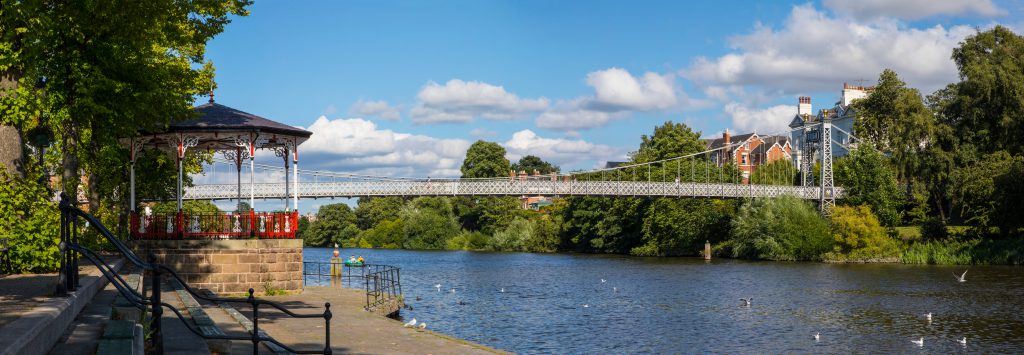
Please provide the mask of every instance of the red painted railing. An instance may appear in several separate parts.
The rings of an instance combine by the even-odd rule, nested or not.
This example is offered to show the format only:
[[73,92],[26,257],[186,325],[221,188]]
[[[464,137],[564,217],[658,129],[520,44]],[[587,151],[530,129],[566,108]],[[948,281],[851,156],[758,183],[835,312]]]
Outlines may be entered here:
[[133,212],[130,217],[130,223],[131,235],[133,239],[248,239],[252,238],[265,239],[295,239],[298,217],[298,212],[259,212],[252,211],[239,213],[193,214],[184,213],[180,214],[161,214],[141,215]]

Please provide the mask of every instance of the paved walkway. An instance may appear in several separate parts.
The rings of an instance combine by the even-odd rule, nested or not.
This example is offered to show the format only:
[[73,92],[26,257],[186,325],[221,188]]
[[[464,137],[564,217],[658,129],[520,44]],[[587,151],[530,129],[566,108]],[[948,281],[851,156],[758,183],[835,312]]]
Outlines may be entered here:
[[[402,327],[402,322],[378,316],[364,310],[365,302],[365,291],[332,287],[317,287],[307,286],[301,295],[263,297],[266,299],[282,303],[297,314],[323,313],[325,301],[332,303],[331,339],[334,353],[371,354],[491,354],[504,352],[430,331]],[[324,323],[322,319],[298,319],[289,317],[269,307],[260,307],[260,328],[283,343],[299,350],[322,348],[324,343]],[[251,310],[245,306],[237,306],[244,315],[251,316]]]
[[[10,275],[0,278],[0,328],[17,319],[51,297],[55,292],[57,281],[57,273],[43,274]],[[83,275],[83,277],[93,277]]]

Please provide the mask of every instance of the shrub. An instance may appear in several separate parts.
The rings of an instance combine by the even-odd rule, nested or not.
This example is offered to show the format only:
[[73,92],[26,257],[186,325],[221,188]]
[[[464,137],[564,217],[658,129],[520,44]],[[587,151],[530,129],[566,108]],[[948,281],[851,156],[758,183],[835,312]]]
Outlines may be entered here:
[[387,220],[380,223],[372,228],[361,232],[359,238],[360,240],[358,245],[361,247],[381,247],[400,248],[405,239],[404,225],[401,220]]
[[862,205],[857,207],[838,206],[833,210],[832,219],[833,238],[835,242],[832,252],[826,254],[825,259],[833,261],[898,261],[899,247],[897,241],[889,237],[877,218],[872,212],[869,206]]
[[819,260],[821,255],[831,249],[833,242],[829,232],[829,225],[811,205],[794,197],[782,197],[773,199],[759,199],[746,203],[732,221],[733,256],[740,258],[779,260]]
[[489,238],[481,232],[477,231],[471,231],[463,230],[460,234],[448,240],[446,245],[446,249],[451,250],[483,250],[487,248],[489,242]]
[[921,236],[927,240],[940,240],[948,238],[949,235],[946,223],[941,218],[933,217],[926,220],[921,227]]
[[504,229],[499,231],[492,236],[490,243],[490,248],[494,250],[507,251],[526,251],[528,241],[534,238],[536,224],[532,221],[521,217],[517,217]]
[[0,221],[0,234],[9,238],[10,258],[15,272],[28,272],[37,273],[55,271],[59,265],[58,251],[59,237],[59,212],[56,204],[50,199],[51,195],[39,178],[39,173],[30,168],[25,178],[11,176],[5,172],[0,172]]

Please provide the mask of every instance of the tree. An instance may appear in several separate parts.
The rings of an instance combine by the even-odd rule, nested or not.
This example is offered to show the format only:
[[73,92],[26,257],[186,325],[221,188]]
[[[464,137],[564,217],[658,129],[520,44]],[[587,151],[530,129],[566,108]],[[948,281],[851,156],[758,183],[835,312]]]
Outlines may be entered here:
[[841,203],[856,206],[866,203],[876,214],[884,226],[895,226],[900,222],[901,218],[900,206],[903,199],[897,186],[895,174],[888,164],[885,157],[868,142],[851,151],[849,155],[836,160],[834,167],[836,186],[843,186],[846,190],[846,196]]
[[706,241],[717,242],[724,240],[728,237],[730,216],[736,211],[734,201],[685,199],[662,199],[652,201],[643,221],[643,245],[629,250],[632,255],[658,256],[696,255]]
[[[983,231],[987,231],[988,227],[994,226],[993,219],[997,213],[997,204],[1004,202],[1002,188],[1013,190],[1013,185],[1021,184],[1021,181],[1007,181],[1006,177],[1011,177],[1010,170],[1016,161],[1024,161],[1024,158],[1013,159],[1005,150],[987,155],[981,160],[974,164],[956,169],[952,174],[953,188],[953,197],[957,201],[961,215],[969,225],[978,227]],[[1001,182],[999,187],[996,183],[997,179]],[[1019,216],[1019,211],[1014,212]]]
[[1020,156],[1016,156],[1007,171],[994,179],[994,183],[998,192],[994,199],[995,210],[992,217],[994,224],[999,227],[1000,231],[1004,236],[1014,234],[1019,234],[1022,227],[1024,227],[1024,218],[1021,218],[1021,212],[1024,208],[1024,164],[1024,157]]
[[53,128],[54,144],[50,147],[59,161],[62,189],[72,196],[78,194],[82,172],[89,177],[88,192],[92,211],[98,211],[101,204],[126,206],[125,199],[113,200],[126,194],[100,190],[105,186],[123,186],[127,179],[126,166],[127,154],[116,140],[137,134],[138,130],[158,131],[172,121],[190,118],[193,98],[212,89],[213,66],[204,57],[206,43],[230,22],[229,15],[246,16],[247,0],[200,2],[180,0],[163,0],[128,3],[0,0],[0,76],[18,85],[5,85],[0,105],[4,124],[13,124],[23,132],[37,125]]
[[560,168],[549,163],[534,155],[526,155],[519,159],[518,163],[512,164],[512,169],[517,172],[524,171],[528,174],[532,174],[536,170],[539,174],[543,175],[560,172]]
[[667,121],[660,126],[655,127],[653,134],[649,136],[644,134],[641,138],[641,144],[639,149],[633,157],[633,162],[639,163],[664,159],[700,152],[705,150],[706,145],[700,138],[700,132],[694,132],[690,127],[683,123],[674,123],[671,121]]
[[835,243],[833,251],[826,255],[827,259],[839,261],[863,261],[892,260],[898,257],[900,252],[898,244],[894,239],[890,238],[873,213],[868,205],[854,206],[838,206],[833,210],[832,219],[832,227]]
[[359,231],[355,226],[356,220],[356,216],[348,205],[343,203],[335,203],[321,206],[318,211],[316,221],[312,223],[308,231],[305,235],[308,238],[304,241],[307,246],[322,246],[336,243],[340,244],[345,240],[355,238]]
[[819,215],[817,210],[808,203],[793,197],[782,197],[769,199],[758,199],[745,203],[733,219],[731,224],[733,247],[732,251],[733,257],[743,258],[777,260],[817,260],[826,252],[832,249],[833,243],[828,222]]
[[455,218],[451,204],[445,197],[420,197],[411,201],[402,208],[398,215],[404,224],[405,239],[402,247],[409,249],[442,249],[447,246],[448,240],[459,234],[460,230],[459,225]]
[[766,164],[756,166],[750,178],[751,184],[760,184],[777,185],[792,186],[796,181],[797,171],[793,162],[789,159],[779,159]]
[[893,164],[896,168],[897,179],[906,182],[919,166],[920,153],[933,136],[934,124],[934,116],[925,103],[918,89],[908,88],[893,70],[886,69],[880,75],[877,83],[870,95],[865,98],[854,101],[852,105],[857,115],[855,122],[855,134],[859,137],[875,144],[878,149],[891,154]]
[[363,230],[369,229],[386,220],[392,220],[398,218],[398,212],[405,202],[399,197],[364,197],[359,199],[355,211],[357,219],[356,225]]
[[479,140],[473,143],[467,151],[461,170],[463,178],[484,178],[508,176],[510,169],[510,162],[505,158],[506,150],[496,143]]
[[973,150],[983,153],[988,153],[1004,150],[1013,155],[1024,154],[1024,145],[1020,142],[1024,134],[1024,38],[1005,27],[997,25],[993,29],[977,33],[967,38],[953,49],[952,58],[957,67],[961,81],[950,85],[946,103],[941,105],[943,117],[954,126],[962,142],[973,146]]

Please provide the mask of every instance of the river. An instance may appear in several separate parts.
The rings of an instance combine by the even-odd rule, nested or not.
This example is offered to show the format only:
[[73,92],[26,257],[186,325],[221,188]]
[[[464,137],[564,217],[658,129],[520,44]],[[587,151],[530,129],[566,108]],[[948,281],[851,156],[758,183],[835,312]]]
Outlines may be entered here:
[[[936,353],[1024,353],[1024,268],[1007,266],[971,266],[963,284],[953,276],[965,267],[895,265],[890,264],[840,265],[804,262],[755,262],[721,259],[708,262],[694,258],[647,258],[601,255],[342,249],[343,256],[362,255],[371,263],[400,266],[403,292],[412,309],[401,311],[402,318],[425,322],[431,330],[517,353]],[[305,248],[305,261],[327,261],[332,250],[324,248]],[[742,306],[740,298],[753,297],[752,306]],[[910,342],[924,336],[923,348]],[[955,340],[967,337],[966,347]],[[931,323],[923,315],[933,313]]]

